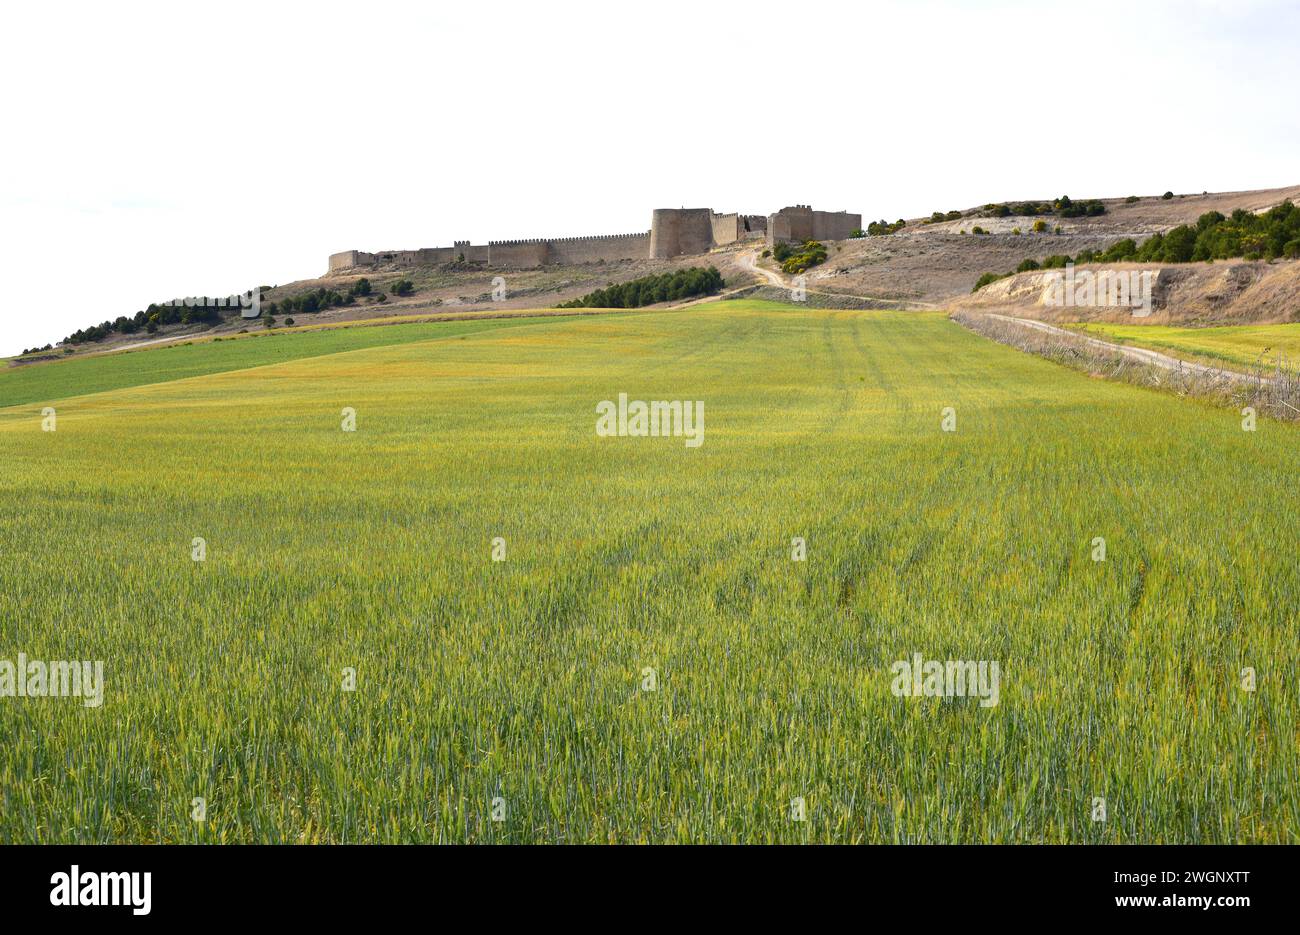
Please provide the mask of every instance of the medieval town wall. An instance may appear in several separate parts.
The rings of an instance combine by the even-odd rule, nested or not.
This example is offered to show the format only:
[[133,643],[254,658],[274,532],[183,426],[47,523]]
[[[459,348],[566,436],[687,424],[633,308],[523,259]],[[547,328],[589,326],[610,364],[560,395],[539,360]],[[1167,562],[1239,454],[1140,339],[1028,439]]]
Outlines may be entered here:
[[845,239],[853,229],[861,227],[861,214],[815,211],[805,204],[784,208],[769,217],[734,213],[718,214],[707,208],[654,209],[649,232],[587,237],[499,241],[478,245],[458,240],[450,247],[371,252],[351,250],[329,255],[328,273],[375,267],[435,266],[459,261],[503,268],[530,268],[552,264],[575,264],[707,254],[712,248],[746,240],[765,239],[769,242],[816,239]]

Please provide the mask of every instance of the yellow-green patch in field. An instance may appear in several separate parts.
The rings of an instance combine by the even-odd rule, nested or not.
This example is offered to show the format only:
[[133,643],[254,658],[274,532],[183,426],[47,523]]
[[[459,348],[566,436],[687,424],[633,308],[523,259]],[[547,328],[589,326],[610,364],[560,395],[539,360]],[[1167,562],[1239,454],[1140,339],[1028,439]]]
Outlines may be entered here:
[[1069,326],[1101,339],[1157,350],[1174,356],[1214,365],[1226,365],[1234,369],[1259,366],[1273,368],[1281,361],[1292,370],[1300,366],[1300,323],[1264,325],[1246,325],[1193,328],[1155,325],[1128,325],[1105,323],[1087,323]]

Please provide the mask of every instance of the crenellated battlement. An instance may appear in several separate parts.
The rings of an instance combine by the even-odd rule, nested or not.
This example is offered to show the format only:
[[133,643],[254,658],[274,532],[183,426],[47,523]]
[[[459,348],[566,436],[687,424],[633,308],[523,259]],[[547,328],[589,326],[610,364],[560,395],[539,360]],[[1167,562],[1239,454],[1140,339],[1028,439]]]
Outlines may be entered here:
[[543,238],[504,240],[488,240],[488,246],[506,246],[540,244],[592,242],[604,242],[625,241],[630,239],[645,238],[650,235],[650,231],[632,233],[580,236],[557,238]]
[[770,216],[715,212],[710,208],[654,209],[651,226],[649,231],[603,235],[497,240],[476,246],[467,240],[455,240],[452,247],[377,252],[345,251],[329,256],[329,273],[378,267],[428,266],[459,262],[505,268],[526,268],[556,264],[579,264],[706,254],[712,249],[745,240],[818,239],[842,239],[861,224],[860,215],[814,211],[808,205],[794,205]]

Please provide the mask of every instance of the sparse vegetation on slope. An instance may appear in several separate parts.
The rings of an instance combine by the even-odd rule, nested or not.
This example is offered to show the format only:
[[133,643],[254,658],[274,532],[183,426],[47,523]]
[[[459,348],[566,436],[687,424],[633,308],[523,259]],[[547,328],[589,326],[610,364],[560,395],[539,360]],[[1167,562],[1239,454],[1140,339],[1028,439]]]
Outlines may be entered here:
[[[1134,238],[1121,238],[1103,250],[1082,250],[1072,259],[1067,256],[1048,259],[1061,261],[1055,265],[1098,263],[1140,262],[1174,264],[1238,258],[1269,261],[1281,258],[1300,258],[1300,209],[1288,200],[1260,215],[1237,208],[1229,218],[1218,211],[1204,213],[1194,225],[1181,225],[1163,234],[1157,233],[1139,244]],[[1038,268],[1031,259],[1022,262],[1016,271],[1005,273],[986,273],[980,276],[971,292],[1012,274]],[[1043,268],[1053,268],[1044,263]]]

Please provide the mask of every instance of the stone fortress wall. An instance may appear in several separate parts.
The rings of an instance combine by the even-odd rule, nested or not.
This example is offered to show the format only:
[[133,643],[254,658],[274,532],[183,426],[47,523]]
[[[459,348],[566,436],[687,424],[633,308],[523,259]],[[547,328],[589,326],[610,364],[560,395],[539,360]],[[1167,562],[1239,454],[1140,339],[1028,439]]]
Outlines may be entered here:
[[565,265],[707,254],[711,249],[746,240],[765,240],[768,246],[778,241],[827,240],[846,239],[853,230],[861,227],[861,214],[816,211],[805,205],[786,207],[771,216],[715,213],[709,208],[654,209],[650,231],[602,236],[523,240],[490,241],[485,245],[474,245],[467,241],[457,241],[450,247],[374,252],[348,250],[329,256],[328,273],[377,267],[435,266],[461,261],[498,268],[529,268],[559,264]]
[[862,229],[862,219],[860,214],[850,214],[844,211],[836,212],[817,211],[806,205],[797,205],[784,208],[769,218],[766,233],[766,239],[769,246],[779,241],[798,242],[809,240],[840,240],[849,238],[853,231]]

